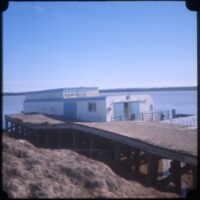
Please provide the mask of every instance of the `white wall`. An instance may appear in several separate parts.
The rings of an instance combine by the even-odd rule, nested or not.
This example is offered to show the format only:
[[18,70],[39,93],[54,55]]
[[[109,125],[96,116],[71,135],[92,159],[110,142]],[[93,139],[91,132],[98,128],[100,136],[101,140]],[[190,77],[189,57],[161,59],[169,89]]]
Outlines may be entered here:
[[24,106],[24,112],[27,113],[35,112],[45,114],[62,115],[64,114],[64,103],[62,102],[25,102],[23,106]]
[[[97,100],[93,99],[95,100],[90,100],[77,102],[77,120],[84,121],[106,121],[106,103],[104,99],[100,100]],[[96,112],[89,112],[88,109],[88,103],[90,102],[96,102]]]
[[150,108],[151,105],[153,105],[153,101],[151,96],[149,95],[125,95],[121,96],[108,96],[106,99],[106,104],[107,120],[105,121],[112,121],[112,117],[114,116],[114,103],[121,102],[128,102],[139,101],[140,112],[152,112],[152,110]]

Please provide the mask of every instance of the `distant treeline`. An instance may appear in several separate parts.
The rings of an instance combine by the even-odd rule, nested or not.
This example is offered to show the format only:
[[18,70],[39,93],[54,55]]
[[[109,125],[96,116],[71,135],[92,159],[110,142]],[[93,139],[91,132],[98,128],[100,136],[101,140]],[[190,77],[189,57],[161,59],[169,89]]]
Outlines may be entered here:
[[[193,90],[197,90],[197,87],[195,86],[190,87],[192,86],[188,87],[170,87],[154,88],[127,88],[105,89],[99,90],[99,92],[135,92],[152,91],[176,91]],[[6,92],[2,94],[8,96],[19,95],[25,95],[29,92]]]
[[129,88],[113,89],[108,89],[98,90],[101,92],[136,92],[151,91],[177,91],[192,90],[197,90],[197,87],[195,86],[191,86],[193,87],[170,87],[154,88]]
[[3,95],[8,96],[12,96],[16,95],[17,96],[21,95],[25,95],[29,92],[7,92],[3,93]]

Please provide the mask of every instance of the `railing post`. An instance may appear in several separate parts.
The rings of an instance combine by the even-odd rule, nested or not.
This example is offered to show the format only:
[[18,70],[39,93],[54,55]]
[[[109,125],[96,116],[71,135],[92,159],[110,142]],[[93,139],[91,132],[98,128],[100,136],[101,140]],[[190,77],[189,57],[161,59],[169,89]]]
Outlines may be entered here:
[[176,109],[172,109],[171,114],[172,112],[172,118],[175,118],[176,116]]

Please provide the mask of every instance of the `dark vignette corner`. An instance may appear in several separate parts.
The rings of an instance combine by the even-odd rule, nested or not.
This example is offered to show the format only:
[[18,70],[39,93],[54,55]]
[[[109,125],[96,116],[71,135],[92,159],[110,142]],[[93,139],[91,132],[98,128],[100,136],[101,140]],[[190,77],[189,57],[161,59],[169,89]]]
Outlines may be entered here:
[[[9,6],[9,0],[1,0],[0,3],[0,74],[1,84],[0,86],[1,100],[0,111],[2,119],[3,117],[3,12],[7,10]],[[198,80],[197,85],[199,86],[200,79],[199,80],[200,74],[199,75],[200,61],[200,1],[198,0],[185,0],[186,7],[191,11],[197,11],[197,82]],[[197,169],[198,173],[200,170],[200,159],[199,161],[200,153],[199,143],[200,139],[200,135],[198,133],[198,140],[197,142],[198,146],[198,162]],[[199,172],[197,175],[197,182],[198,190],[200,187],[200,174]],[[200,124],[200,119],[198,116],[200,116],[199,103],[199,101],[196,102],[198,102],[198,113],[197,120],[198,118],[198,124]],[[2,155],[2,135],[2,133],[0,137],[1,141],[0,143],[1,155]],[[197,193],[197,191],[194,191],[194,193],[190,192],[187,197],[192,197],[194,196],[192,195]],[[0,160],[0,164],[1,176],[2,177],[2,165],[2,160]],[[198,88],[197,86],[198,92],[197,100],[199,100],[200,98],[199,87]],[[3,131],[2,122],[0,126],[1,130],[1,134]],[[2,179],[1,177],[0,185],[1,187],[1,192],[2,190]],[[28,1],[29,0],[24,0],[24,2]],[[0,155],[0,159],[2,159],[2,156],[1,156]],[[43,1],[41,0],[35,0],[38,1]],[[48,0],[42,0],[44,1],[48,1]],[[66,0],[64,1],[68,1],[70,0]],[[53,1],[54,0],[49,0],[51,1]],[[8,196],[3,196],[6,197]],[[101,1],[103,0],[99,0]],[[140,0],[142,1],[144,0]],[[161,1],[163,0],[159,0]]]
[[2,12],[8,9],[9,0],[1,0],[0,3],[0,12]]
[[186,6],[189,10],[194,11],[200,11],[200,1],[198,0],[186,0]]

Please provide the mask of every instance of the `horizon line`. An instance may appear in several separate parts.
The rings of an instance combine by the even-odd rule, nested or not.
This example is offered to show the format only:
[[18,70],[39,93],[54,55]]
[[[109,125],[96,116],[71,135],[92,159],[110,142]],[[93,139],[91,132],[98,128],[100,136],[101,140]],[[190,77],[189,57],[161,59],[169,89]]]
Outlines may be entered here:
[[[136,88],[131,87],[125,88],[126,87],[122,88],[113,88],[99,89],[99,91],[103,91],[118,90],[146,90],[144,89],[150,90],[157,89],[155,90],[160,89],[183,89],[196,88],[199,86],[165,86],[163,87],[134,87]],[[16,92],[10,91],[11,92],[6,91],[2,93],[4,94],[11,94],[26,93],[37,91],[43,91],[43,90],[33,90],[31,91],[24,91],[18,92],[20,91]],[[44,92],[46,90],[53,90],[51,89],[44,89]],[[76,88],[81,88],[79,87],[73,87]],[[61,89],[59,88],[54,88],[57,89]]]

